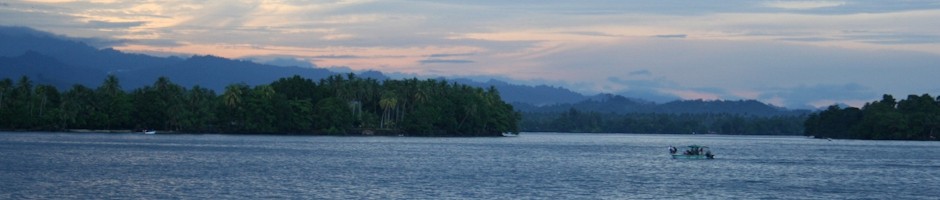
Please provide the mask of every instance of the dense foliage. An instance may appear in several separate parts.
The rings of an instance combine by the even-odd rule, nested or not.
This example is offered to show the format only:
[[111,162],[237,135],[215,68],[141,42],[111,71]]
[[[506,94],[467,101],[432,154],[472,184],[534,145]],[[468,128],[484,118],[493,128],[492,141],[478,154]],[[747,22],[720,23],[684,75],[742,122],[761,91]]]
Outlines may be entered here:
[[116,76],[110,76],[96,89],[77,84],[63,92],[49,85],[33,86],[32,81],[25,76],[15,83],[9,79],[0,80],[0,129],[13,130],[56,130],[79,129],[114,130],[136,130],[153,129],[186,132],[261,133],[333,134],[397,134],[427,136],[499,136],[505,132],[517,133],[520,116],[510,105],[503,102],[496,88],[483,89],[444,81],[408,79],[379,81],[349,74],[332,76],[317,82],[297,76],[281,79],[269,84],[251,87],[245,84],[234,84],[227,86],[222,94],[198,86],[186,88],[173,83],[167,78],[161,77],[152,84],[129,92],[123,91]]
[[853,107],[841,108],[836,105],[830,106],[825,110],[818,113],[811,114],[805,122],[805,134],[811,136],[833,138],[871,139],[914,140],[935,140],[940,128],[940,97],[936,98],[932,97],[927,93],[920,96],[910,94],[905,100],[897,101],[893,96],[885,94],[881,100],[867,103],[860,109]]
[[666,113],[629,113],[621,114],[615,113],[585,112],[572,108],[566,112],[556,113],[544,113],[526,112],[521,123],[522,130],[527,131],[554,132],[620,133],[659,133],[678,134],[701,133],[726,134],[757,134],[780,135],[795,135],[802,132],[802,124],[806,116],[798,115],[761,116],[721,113],[670,114]]

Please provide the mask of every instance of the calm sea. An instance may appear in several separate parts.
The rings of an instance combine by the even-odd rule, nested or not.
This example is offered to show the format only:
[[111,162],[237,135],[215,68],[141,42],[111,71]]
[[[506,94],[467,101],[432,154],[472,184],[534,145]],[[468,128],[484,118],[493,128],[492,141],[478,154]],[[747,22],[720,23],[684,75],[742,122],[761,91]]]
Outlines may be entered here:
[[[0,199],[155,199],[178,198],[201,199],[257,199],[261,198],[318,199],[693,199],[940,199],[940,142],[831,140],[797,137],[749,136],[524,133],[518,137],[496,138],[454,138],[183,135],[36,133],[0,133]],[[708,145],[717,156],[716,160],[673,160],[668,156],[667,146]]]

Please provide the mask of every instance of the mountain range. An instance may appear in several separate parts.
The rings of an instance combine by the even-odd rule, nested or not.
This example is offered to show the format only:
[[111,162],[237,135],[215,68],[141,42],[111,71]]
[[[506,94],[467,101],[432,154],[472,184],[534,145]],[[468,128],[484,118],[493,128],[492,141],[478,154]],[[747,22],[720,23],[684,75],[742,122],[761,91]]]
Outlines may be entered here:
[[724,113],[764,117],[771,116],[796,116],[808,114],[810,110],[792,110],[781,107],[772,106],[755,100],[687,100],[673,101],[661,104],[641,99],[629,98],[620,95],[606,94],[598,94],[588,99],[574,103],[564,103],[542,106],[533,106],[529,104],[519,103],[513,104],[516,109],[523,112],[532,113],[559,113],[574,109],[581,111],[603,113],[621,114],[636,113],[677,113],[694,114],[717,113]]
[[[221,92],[228,84],[243,83],[250,85],[266,84],[283,77],[297,75],[316,80],[340,73],[323,68],[312,67],[280,66],[245,60],[239,60],[207,55],[197,55],[186,58],[178,56],[162,57],[124,52],[110,48],[98,48],[88,44],[93,39],[62,36],[25,27],[14,27],[0,26],[0,79],[7,78],[15,80],[26,75],[36,84],[49,84],[65,90],[75,83],[97,88],[107,75],[112,74],[118,77],[124,90],[130,90],[152,84],[158,77],[165,76],[173,82],[186,87],[199,86]],[[564,111],[571,108],[618,113],[641,112],[690,113],[715,112],[763,115],[773,115],[789,113],[785,108],[776,107],[752,100],[740,101],[718,101],[684,100],[659,104],[649,101],[608,94],[588,96],[563,88],[544,85],[533,86],[512,84],[506,81],[492,79],[484,82],[461,78],[440,78],[463,84],[479,87],[496,87],[505,101],[513,103],[518,110],[525,112],[549,112]],[[382,80],[390,78],[379,71],[356,71],[360,76]]]

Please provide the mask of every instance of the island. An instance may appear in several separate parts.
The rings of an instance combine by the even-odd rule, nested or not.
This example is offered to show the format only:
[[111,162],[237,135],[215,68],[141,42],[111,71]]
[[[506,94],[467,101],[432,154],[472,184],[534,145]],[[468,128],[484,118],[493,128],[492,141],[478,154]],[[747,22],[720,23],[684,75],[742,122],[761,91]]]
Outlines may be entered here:
[[427,79],[379,80],[359,77],[352,73],[343,75],[334,75],[318,81],[296,76],[282,78],[271,83],[252,86],[243,83],[229,84],[221,94],[199,86],[188,88],[175,84],[165,77],[160,77],[151,85],[129,91],[123,90],[117,77],[111,74],[96,88],[76,84],[63,92],[51,85],[33,85],[31,80],[24,76],[15,82],[9,79],[0,80],[0,130],[52,131],[83,130],[159,130],[165,132],[259,134],[369,135],[422,136],[501,136],[507,133],[515,134],[519,132],[518,123],[521,117],[510,105],[502,100],[498,91],[493,87],[486,89],[459,84],[440,79]]
[[892,95],[884,94],[881,100],[867,103],[862,108],[850,107],[843,108],[837,105],[829,106],[826,110],[811,114],[805,122],[805,135],[820,138],[868,139],[877,140],[936,140],[940,130],[940,97],[935,98],[928,94],[919,95],[909,95],[905,100],[897,101]]

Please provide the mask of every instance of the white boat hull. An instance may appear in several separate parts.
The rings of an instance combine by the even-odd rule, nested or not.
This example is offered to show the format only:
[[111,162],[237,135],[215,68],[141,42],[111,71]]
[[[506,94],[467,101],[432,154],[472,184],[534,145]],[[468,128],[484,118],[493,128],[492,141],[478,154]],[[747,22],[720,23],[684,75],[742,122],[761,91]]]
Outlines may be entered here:
[[677,154],[673,154],[671,155],[673,159],[714,159],[714,156],[700,155],[687,155]]

